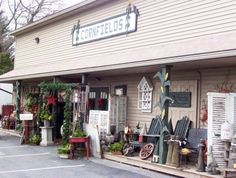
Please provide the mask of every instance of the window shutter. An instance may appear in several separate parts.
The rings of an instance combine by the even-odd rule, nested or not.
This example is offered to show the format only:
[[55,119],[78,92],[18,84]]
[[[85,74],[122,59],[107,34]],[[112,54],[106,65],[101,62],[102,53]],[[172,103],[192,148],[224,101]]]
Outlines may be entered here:
[[[208,149],[209,151],[211,146],[212,148],[212,153],[215,160],[219,167],[225,167],[226,163],[224,157],[224,143],[220,138],[221,130],[221,126],[225,121],[226,123],[229,111],[229,94],[221,93],[208,93]],[[209,164],[211,159],[212,158],[208,157],[208,163],[206,164]]]

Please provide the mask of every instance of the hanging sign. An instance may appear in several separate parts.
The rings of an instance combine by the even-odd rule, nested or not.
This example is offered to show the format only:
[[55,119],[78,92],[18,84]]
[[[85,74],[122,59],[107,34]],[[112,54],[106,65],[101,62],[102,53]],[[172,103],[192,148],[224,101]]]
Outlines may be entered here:
[[103,39],[115,36],[129,33],[134,32],[137,30],[137,15],[134,11],[129,13],[127,15],[127,13],[113,17],[104,20],[91,24],[81,27],[80,26],[79,21],[77,25],[75,25],[72,31],[72,43],[73,45],[77,45],[89,42]]
[[28,113],[30,114],[20,114],[20,120],[33,120],[33,114],[32,114]]

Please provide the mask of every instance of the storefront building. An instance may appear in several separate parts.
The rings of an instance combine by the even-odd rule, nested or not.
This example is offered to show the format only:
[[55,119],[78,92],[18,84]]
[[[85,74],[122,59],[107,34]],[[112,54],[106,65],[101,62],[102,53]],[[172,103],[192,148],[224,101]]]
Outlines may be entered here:
[[[135,127],[139,121],[141,126],[145,124],[149,125],[152,118],[160,114],[156,105],[160,88],[160,81],[152,77],[164,65],[171,65],[171,79],[170,92],[183,92],[189,96],[186,104],[175,107],[170,107],[169,115],[175,125],[178,119],[187,116],[193,121],[193,127],[207,127],[207,121],[201,119],[201,109],[207,106],[207,92],[236,92],[236,69],[236,44],[235,13],[236,5],[234,1],[151,1],[135,0],[131,1],[119,0],[112,1],[106,0],[87,0],[81,3],[16,30],[12,34],[16,39],[16,53],[14,70],[0,76],[0,82],[14,83],[19,80],[25,90],[34,90],[40,82],[57,80],[68,83],[82,83],[82,76],[86,76],[86,80],[90,87],[90,97],[96,99],[92,109],[99,109],[99,98],[107,99],[107,103],[102,110],[109,110],[109,99],[113,94],[127,96],[126,126]],[[141,97],[147,93],[151,94],[145,100]],[[141,89],[145,88],[145,92]]]

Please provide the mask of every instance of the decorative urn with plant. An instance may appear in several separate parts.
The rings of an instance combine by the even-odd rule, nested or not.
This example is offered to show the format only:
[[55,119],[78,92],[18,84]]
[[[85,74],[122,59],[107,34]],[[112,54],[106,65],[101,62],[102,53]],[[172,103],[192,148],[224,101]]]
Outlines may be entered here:
[[44,103],[43,102],[42,108],[40,114],[40,118],[43,122],[44,120],[44,126],[49,126],[50,125],[50,121],[53,120],[53,115],[50,113],[48,108],[46,104]]

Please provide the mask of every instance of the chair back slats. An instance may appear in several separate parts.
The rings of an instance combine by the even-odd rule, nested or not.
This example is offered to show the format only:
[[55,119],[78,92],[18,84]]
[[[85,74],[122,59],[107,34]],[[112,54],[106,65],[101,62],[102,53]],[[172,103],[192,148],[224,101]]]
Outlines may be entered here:
[[188,133],[189,128],[190,128],[192,120],[191,122],[190,119],[186,116],[185,116],[180,120],[178,120],[174,131],[174,135],[179,137],[180,140],[182,140],[186,138]]

